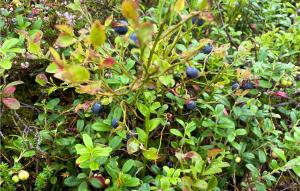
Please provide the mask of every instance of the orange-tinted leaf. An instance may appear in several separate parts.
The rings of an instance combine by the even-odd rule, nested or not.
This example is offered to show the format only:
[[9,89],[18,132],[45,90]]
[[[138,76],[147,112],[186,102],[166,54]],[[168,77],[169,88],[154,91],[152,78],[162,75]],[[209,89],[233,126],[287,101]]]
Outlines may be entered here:
[[208,158],[213,158],[223,151],[224,150],[220,149],[216,148],[217,149],[212,149],[208,150]]
[[63,60],[61,60],[60,56],[57,51],[53,48],[50,47],[49,49],[51,54],[52,55],[54,59],[54,63],[60,68],[58,69],[62,69],[64,68],[64,64]]
[[114,58],[110,57],[106,58],[103,60],[102,65],[108,68],[111,68],[115,63],[115,62]]
[[42,50],[40,46],[41,44],[42,34],[41,32],[37,32],[34,37],[34,38],[27,37],[29,38],[27,38],[28,42],[27,44],[27,48],[30,53],[35,55],[40,56],[42,55]]
[[47,76],[43,73],[41,73],[37,75],[35,79],[35,80],[39,85],[44,86],[46,85],[48,81]]
[[88,81],[90,77],[90,73],[89,72],[85,67],[77,65],[68,65],[64,70],[62,73],[62,77],[64,80],[64,81],[72,83],[79,83],[77,84],[83,83]]
[[93,82],[93,83],[86,85],[81,85],[76,91],[79,93],[83,94],[83,93],[92,95],[96,95],[97,93],[101,91],[101,82]]
[[18,100],[14,98],[3,98],[2,101],[4,105],[10,109],[15,110],[19,109],[20,108],[20,104]]
[[139,16],[138,8],[139,8],[138,2],[133,0],[124,0],[122,4],[122,13],[125,18],[135,20],[133,21],[137,21]]
[[91,29],[90,36],[90,40],[95,49],[97,48],[104,43],[106,39],[105,32],[105,27],[102,25],[101,24],[99,20],[96,20],[93,24]]
[[188,152],[184,154],[184,158],[185,160],[194,159],[201,158],[199,154],[194,151],[189,151],[191,152]]
[[174,10],[177,12],[179,12],[183,10],[185,5],[185,0],[177,0],[177,1],[175,5]]

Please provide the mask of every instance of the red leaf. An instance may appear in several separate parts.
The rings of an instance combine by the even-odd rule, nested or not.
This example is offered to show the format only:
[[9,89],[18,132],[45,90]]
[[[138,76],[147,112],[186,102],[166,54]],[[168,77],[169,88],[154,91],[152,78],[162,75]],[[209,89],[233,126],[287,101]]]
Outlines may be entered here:
[[16,110],[20,108],[20,104],[18,100],[14,98],[3,98],[3,99],[2,101],[4,105],[10,109]]
[[285,92],[281,91],[278,91],[274,93],[275,96],[283,98],[288,98],[287,94]]
[[15,86],[8,86],[10,87],[5,87],[3,91],[4,98],[5,97],[11,96],[14,92],[15,92],[16,88]]
[[111,68],[114,64],[115,62],[114,58],[110,57],[106,58],[102,63],[102,65],[103,65],[108,68]]

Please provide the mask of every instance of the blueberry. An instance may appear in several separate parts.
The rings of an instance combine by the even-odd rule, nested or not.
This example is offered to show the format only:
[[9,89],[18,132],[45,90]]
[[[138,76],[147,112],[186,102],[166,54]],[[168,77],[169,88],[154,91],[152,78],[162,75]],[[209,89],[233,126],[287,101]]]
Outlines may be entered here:
[[112,124],[111,122],[112,127],[117,128],[119,126],[118,121],[119,120],[115,118],[113,119],[112,120]]
[[211,52],[213,48],[211,44],[208,44],[204,46],[202,50],[202,53],[207,54],[211,53]]
[[187,67],[186,70],[186,74],[188,78],[197,78],[199,75],[199,71],[195,68],[191,67]]
[[136,45],[140,44],[139,43],[138,38],[136,34],[137,33],[132,33],[129,37],[130,41],[132,42]]
[[187,111],[188,110],[194,110],[196,107],[196,102],[192,100],[189,100],[186,104]]
[[174,166],[173,162],[169,161],[168,163],[167,161],[167,166],[171,168]]
[[235,82],[234,82],[231,87],[232,87],[232,90],[235,90],[239,88],[239,83]]
[[199,27],[203,25],[205,21],[202,19],[197,17],[197,16],[193,16],[195,17],[192,17],[192,24],[195,24]]
[[254,88],[254,84],[252,82],[246,81],[248,82],[244,82],[241,87],[241,88],[245,90],[248,89],[253,89]]
[[124,20],[120,20],[114,28],[114,30],[117,34],[121,35],[125,35],[128,31],[128,23]]
[[99,114],[102,110],[103,108],[101,104],[97,102],[92,106],[92,112],[95,114]]

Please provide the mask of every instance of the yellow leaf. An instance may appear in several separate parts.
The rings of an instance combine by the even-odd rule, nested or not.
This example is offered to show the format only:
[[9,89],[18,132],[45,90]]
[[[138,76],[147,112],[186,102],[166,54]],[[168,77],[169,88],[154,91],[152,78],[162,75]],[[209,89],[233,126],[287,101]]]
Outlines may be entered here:
[[122,4],[122,13],[125,18],[135,20],[133,21],[137,21],[139,16],[138,10],[138,6],[139,7],[137,2],[133,0],[124,0]]
[[91,29],[90,36],[90,40],[95,49],[97,48],[104,43],[106,39],[105,32],[105,27],[102,25],[101,24],[99,20],[96,20],[93,24]]
[[185,5],[185,0],[177,0],[177,1],[175,5],[174,10],[177,12],[179,12],[183,10]]
[[63,34],[65,34],[73,36],[74,34],[73,28],[71,26],[65,25],[56,25],[55,27]]
[[61,60],[60,56],[56,50],[54,48],[50,47],[49,49],[51,54],[52,55],[54,59],[54,63],[61,69],[65,68],[64,67],[64,63],[63,60]]
[[110,25],[113,19],[113,14],[107,18],[106,19],[104,25],[106,27]]

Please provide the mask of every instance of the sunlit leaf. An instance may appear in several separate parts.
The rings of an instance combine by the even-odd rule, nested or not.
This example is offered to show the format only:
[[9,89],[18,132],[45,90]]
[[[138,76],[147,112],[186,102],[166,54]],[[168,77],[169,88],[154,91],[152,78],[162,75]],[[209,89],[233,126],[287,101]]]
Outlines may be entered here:
[[156,148],[149,148],[148,150],[144,150],[143,153],[144,157],[149,160],[156,160],[158,159],[158,155],[157,150]]
[[177,0],[175,4],[174,10],[177,12],[179,12],[183,10],[185,5],[185,0]]
[[84,67],[79,65],[67,65],[62,73],[62,77],[65,81],[73,83],[83,83],[89,80],[90,76],[90,74],[88,70]]
[[96,20],[93,24],[91,29],[90,36],[90,40],[95,49],[97,48],[104,43],[106,39],[105,32],[105,27],[102,25],[101,24],[99,20]]
[[139,13],[138,10],[139,6],[137,2],[138,1],[132,0],[124,0],[122,4],[122,13],[125,18],[135,20],[133,21],[137,21],[138,17],[139,17]]

